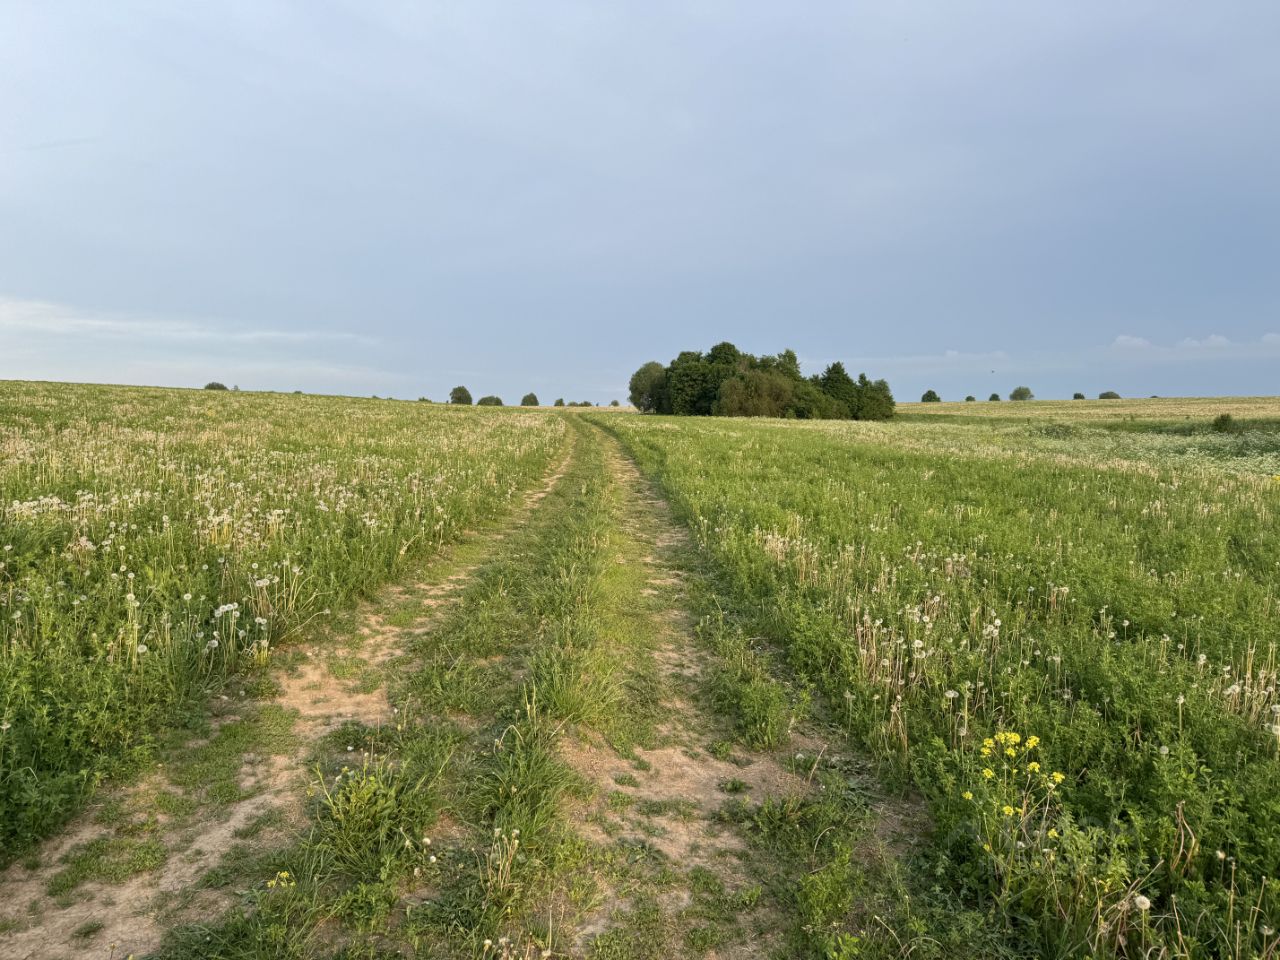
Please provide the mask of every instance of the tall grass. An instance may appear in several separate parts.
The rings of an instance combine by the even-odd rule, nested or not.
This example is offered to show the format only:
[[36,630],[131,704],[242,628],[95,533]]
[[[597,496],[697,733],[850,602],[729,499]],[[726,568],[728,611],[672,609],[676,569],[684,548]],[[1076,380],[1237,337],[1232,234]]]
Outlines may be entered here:
[[1067,448],[1034,424],[987,433],[962,424],[820,425],[601,417],[662,483],[730,584],[737,603],[770,631],[800,676],[814,683],[851,737],[928,796],[936,824],[927,874],[955,896],[994,909],[1015,948],[1046,956],[1270,957],[1280,950],[1280,899],[1272,879],[1280,872],[1280,708],[1275,627],[1280,579],[1280,488],[1260,462],[1228,471],[1196,453],[1186,436],[1169,456],[1117,457],[1111,445],[1082,432]]
[[562,420],[511,412],[469,413],[418,404],[316,397],[13,383],[0,383],[0,861],[62,823],[97,781],[125,772],[227,676],[268,658],[273,647],[388,579],[408,561],[502,510],[545,469],[565,440]]

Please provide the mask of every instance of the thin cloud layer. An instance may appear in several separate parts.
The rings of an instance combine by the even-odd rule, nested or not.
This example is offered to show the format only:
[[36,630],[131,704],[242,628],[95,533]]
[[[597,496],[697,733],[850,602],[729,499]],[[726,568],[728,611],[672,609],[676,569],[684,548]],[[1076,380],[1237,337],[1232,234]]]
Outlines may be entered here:
[[[0,30],[0,297],[7,298],[0,375],[116,376],[143,350],[147,375],[178,383],[180,362],[261,349],[315,390],[355,389],[322,370],[358,368],[375,378],[358,389],[445,395],[463,369],[473,393],[546,393],[608,401],[640,363],[730,339],[746,350],[860,361],[910,397],[927,388],[986,393],[1038,375],[1037,395],[1070,395],[1097,368],[1123,393],[1274,392],[1277,371],[1270,352],[1236,350],[1274,333],[1280,313],[1280,126],[1259,121],[1280,114],[1280,61],[1273,53],[1280,7],[1258,0],[1229,5],[1089,0],[1068,7],[989,0],[958,6],[816,4],[795,9],[755,1],[635,6],[553,1],[533,6],[479,0],[460,6],[233,1],[211,8],[127,0],[111,5],[27,5]],[[1182,355],[1198,358],[1173,379],[1159,353],[1188,339]],[[244,386],[278,386],[265,371]]]

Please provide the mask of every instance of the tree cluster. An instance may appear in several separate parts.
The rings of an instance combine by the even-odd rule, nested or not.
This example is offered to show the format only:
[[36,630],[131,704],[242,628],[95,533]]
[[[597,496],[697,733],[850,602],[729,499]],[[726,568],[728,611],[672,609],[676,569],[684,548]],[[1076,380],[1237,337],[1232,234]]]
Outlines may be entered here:
[[718,344],[705,353],[686,350],[665,366],[655,361],[644,364],[630,379],[630,402],[642,412],[692,416],[751,416],[808,419],[849,419],[880,420],[892,417],[896,404],[886,380],[870,380],[864,372],[855,381],[840,362],[831,363],[821,375],[803,376],[796,353],[788,349],[776,355],[755,356],[741,351],[728,342]]

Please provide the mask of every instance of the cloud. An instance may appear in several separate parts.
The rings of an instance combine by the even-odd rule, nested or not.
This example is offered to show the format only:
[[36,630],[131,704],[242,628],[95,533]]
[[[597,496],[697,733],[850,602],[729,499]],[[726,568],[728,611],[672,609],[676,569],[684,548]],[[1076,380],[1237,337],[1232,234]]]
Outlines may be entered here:
[[373,338],[341,331],[250,329],[237,329],[211,322],[146,318],[86,310],[52,302],[0,297],[0,334],[6,331],[28,332],[48,335],[135,340],[153,343],[157,341],[180,342],[204,341],[242,344],[330,342],[373,345],[378,342]]
[[1266,345],[1280,346],[1280,334],[1276,333],[1267,333],[1261,338],[1261,342]]
[[1213,334],[1203,339],[1185,338],[1177,343],[1178,348],[1185,349],[1218,348],[1231,346],[1232,342],[1227,338],[1217,334]]
[[1144,349],[1152,347],[1152,342],[1144,338],[1123,334],[1116,337],[1111,346],[1122,349]]

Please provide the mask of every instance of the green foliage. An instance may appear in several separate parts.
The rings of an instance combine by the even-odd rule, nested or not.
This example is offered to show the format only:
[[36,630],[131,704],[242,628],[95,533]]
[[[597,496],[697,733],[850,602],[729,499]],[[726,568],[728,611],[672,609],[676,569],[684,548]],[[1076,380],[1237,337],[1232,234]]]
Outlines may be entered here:
[[565,407],[565,401],[561,398],[557,398],[552,406],[559,407]]
[[1027,401],[1034,398],[1032,390],[1026,386],[1017,386],[1011,392],[1008,398],[1012,401]]
[[1002,400],[1001,396],[997,393],[993,393],[988,397],[989,402],[999,402]]
[[775,356],[746,355],[731,344],[722,342],[704,354],[685,350],[665,368],[655,362],[646,363],[631,379],[631,402],[642,411],[688,416],[726,416],[807,419],[887,419],[894,414],[895,404],[887,381],[872,381],[863,373],[855,383],[840,362],[830,364],[821,376],[803,378],[795,352],[787,350]]
[[1215,417],[1211,424],[1211,428],[1214,432],[1219,433],[1238,434],[1243,432],[1243,427],[1230,413],[1223,413]]
[[632,376],[629,385],[629,401],[641,413],[658,412],[669,406],[666,391],[666,368],[655,360],[642,365]]
[[477,406],[487,406],[500,407],[504,405],[501,398],[495,395],[487,395],[480,398],[476,403]]
[[450,392],[450,396],[449,403],[455,405],[472,405],[472,396],[466,387],[461,385],[453,388]]
[[934,403],[941,402],[941,397],[935,390],[929,389],[922,395],[921,402],[926,403]]
[[1082,400],[1086,399],[1085,394],[1081,392],[1075,392],[1073,395],[1073,400]]
[[967,395],[965,398],[965,402],[976,402],[976,397],[972,395]]
[[521,402],[521,406],[530,407],[534,407],[539,406],[539,401],[537,395],[532,392],[523,395]]
[[224,391],[228,390],[225,384],[215,381],[206,384],[203,389],[213,391]]
[[1099,394],[1099,399],[1110,400],[1117,400],[1121,399],[1121,395],[1117,391],[1108,390],[1110,391],[1105,391]]

